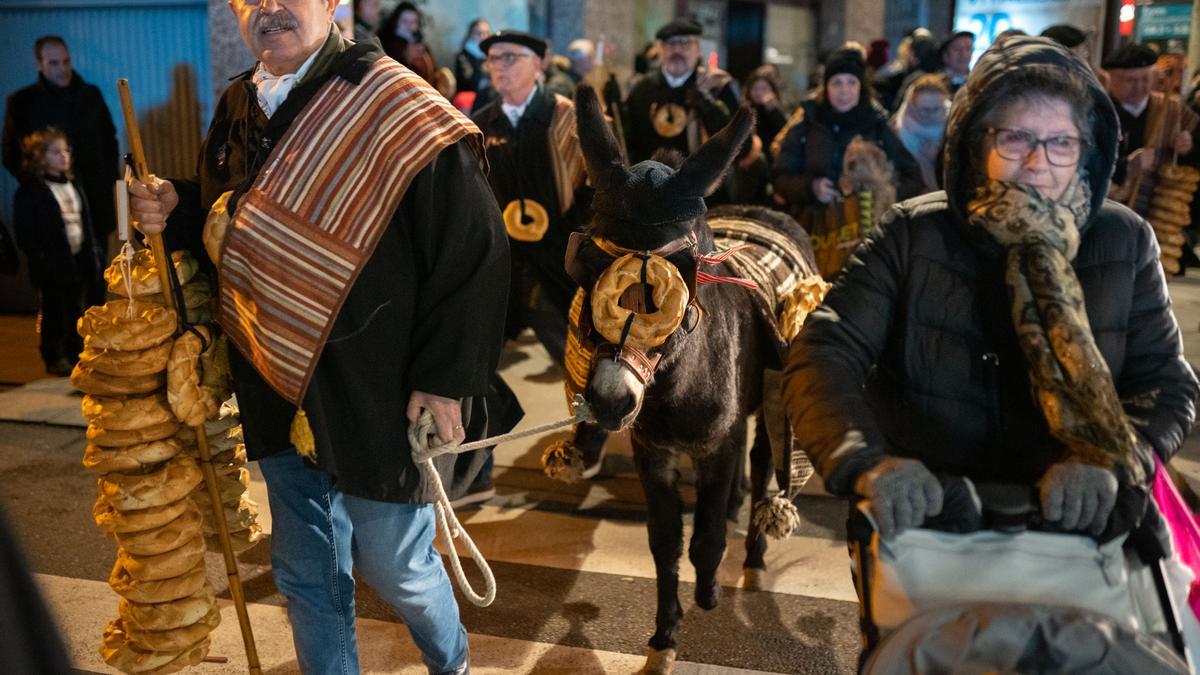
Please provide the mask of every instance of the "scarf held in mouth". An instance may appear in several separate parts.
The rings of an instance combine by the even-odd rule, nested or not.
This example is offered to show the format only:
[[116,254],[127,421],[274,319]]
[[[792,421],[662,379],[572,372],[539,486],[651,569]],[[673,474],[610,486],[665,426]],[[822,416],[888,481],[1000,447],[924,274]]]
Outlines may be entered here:
[[1090,211],[1090,190],[1084,177],[1077,175],[1059,201],[1048,200],[1030,186],[992,180],[977,189],[975,197],[968,205],[969,223],[983,229],[1008,250],[1006,279],[1018,341],[1028,365],[1031,384],[1052,435],[1066,446],[1070,459],[1111,469],[1138,485],[1144,483],[1143,470],[1135,454],[1136,437],[1117,394],[1112,376],[1097,346],[1087,318],[1082,289],[1071,265],[1080,245],[1079,225],[1086,221]]

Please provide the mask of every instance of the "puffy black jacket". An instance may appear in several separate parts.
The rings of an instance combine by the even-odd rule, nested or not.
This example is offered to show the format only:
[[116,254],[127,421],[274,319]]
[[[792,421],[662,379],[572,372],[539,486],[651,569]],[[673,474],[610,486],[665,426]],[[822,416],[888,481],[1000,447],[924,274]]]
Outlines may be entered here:
[[988,93],[1006,72],[1037,62],[1059,66],[1066,76],[1086,77],[1096,102],[1092,143],[1084,160],[1093,188],[1092,218],[1081,227],[1081,244],[1073,265],[1084,292],[1087,315],[1097,343],[1138,434],[1165,461],[1178,450],[1194,420],[1198,383],[1183,355],[1179,328],[1171,310],[1157,244],[1149,224],[1131,211],[1104,198],[1116,151],[1117,122],[1112,106],[1083,63],[1035,38],[1005,40],[981,57],[964,94],[957,97],[947,132],[945,184],[950,189],[904,202],[890,212],[879,234],[858,250],[820,308],[811,315],[788,355],[785,396],[797,435],[834,495],[849,494],[858,475],[886,453],[919,458],[932,470],[969,476],[977,481],[1034,483],[1063,453],[1032,396],[1026,365],[1011,322],[1003,250],[985,233],[967,226],[963,206],[981,176],[956,160],[968,156],[962,143],[985,109],[998,103]]

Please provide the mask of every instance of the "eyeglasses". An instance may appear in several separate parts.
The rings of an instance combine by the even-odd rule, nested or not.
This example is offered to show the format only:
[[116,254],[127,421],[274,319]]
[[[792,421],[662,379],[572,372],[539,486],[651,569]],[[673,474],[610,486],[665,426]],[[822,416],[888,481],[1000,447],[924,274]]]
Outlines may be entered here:
[[489,55],[484,59],[486,63],[493,66],[500,65],[507,67],[512,66],[518,59],[531,57],[531,55],[527,53],[510,52],[500,53],[501,54]]
[[1024,161],[1041,146],[1045,147],[1047,160],[1051,165],[1063,167],[1073,166],[1078,163],[1084,143],[1081,138],[1067,135],[1060,135],[1040,140],[1033,134],[1027,130],[997,128],[988,130],[988,134],[994,138],[994,146],[999,156],[1005,159],[1017,161]]
[[668,47],[675,48],[681,48],[688,47],[699,42],[699,38],[692,36],[676,36],[663,41],[663,44]]

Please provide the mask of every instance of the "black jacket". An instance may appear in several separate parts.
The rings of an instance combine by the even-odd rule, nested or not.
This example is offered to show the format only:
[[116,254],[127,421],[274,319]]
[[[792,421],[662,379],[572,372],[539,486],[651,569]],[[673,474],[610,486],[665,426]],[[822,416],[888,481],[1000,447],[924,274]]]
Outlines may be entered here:
[[[464,140],[443,151],[414,178],[387,228],[340,309],[303,403],[315,438],[318,466],[332,475],[338,490],[367,499],[405,503],[422,501],[418,473],[410,455],[405,412],[412,390],[467,400],[464,422],[468,439],[509,431],[519,417],[519,411],[502,426],[483,401],[491,391],[500,351],[509,273],[508,250],[500,216],[480,166]],[[334,32],[307,74],[269,120],[258,106],[249,71],[236,78],[220,100],[201,153],[197,180],[176,182],[181,201],[165,231],[173,247],[187,247],[199,256],[206,257],[200,242],[205,213],[222,192],[234,189],[235,199],[250,188],[269,155],[301,111],[329,78],[338,77],[357,84],[383,52],[375,42],[345,44]],[[229,350],[248,453],[254,460],[290,447],[289,427],[297,408],[273,391],[241,354]]]
[[519,198],[535,200],[545,207],[549,215],[549,227],[542,239],[536,242],[509,241],[513,260],[530,268],[554,306],[560,308],[565,317],[578,285],[566,273],[563,262],[569,236],[573,231],[581,231],[590,219],[591,188],[581,184],[576,191],[572,207],[564,212],[560,204],[552,169],[550,128],[556,105],[555,95],[540,85],[515,129],[502,108],[502,101],[498,98],[473,115],[473,119],[487,138],[487,154],[490,169],[488,179],[500,209]]
[[727,124],[739,105],[739,98],[736,83],[731,80],[712,95],[701,91],[695,84],[701,69],[697,68],[682,86],[671,88],[661,70],[652,73],[640,79],[629,94],[626,101],[628,120],[625,131],[629,161],[635,163],[649,159],[659,148],[671,148],[679,151],[686,156],[689,152],[686,130],[674,137],[665,137],[658,134],[653,123],[651,110],[653,106],[675,103],[690,111],[695,111],[706,133],[711,136]]
[[98,88],[85,82],[76,71],[69,86],[64,88],[54,85],[39,75],[37,82],[10,95],[7,100],[1,145],[4,167],[21,181],[21,140],[30,133],[51,126],[58,128],[66,134],[73,151],[73,170],[92,207],[95,230],[105,237],[116,227],[113,200],[113,185],[119,174],[118,170],[120,158],[115,130],[110,113]]
[[887,114],[878,104],[868,101],[845,113],[837,113],[827,104],[807,100],[803,104],[804,118],[786,131],[777,156],[772,159],[775,191],[792,204],[799,206],[814,206],[818,204],[812,190],[812,182],[818,178],[828,178],[836,183],[842,172],[842,164],[847,148],[856,135],[881,147],[895,169],[897,199],[905,199],[920,194],[923,189],[919,167],[889,124]]
[[88,200],[77,182],[75,186],[81,200],[82,229],[84,238],[80,251],[76,254],[71,253],[59,204],[49,186],[43,181],[21,183],[14,198],[14,232],[18,245],[26,255],[32,284],[39,289],[47,285],[87,283],[97,278],[102,269],[101,245],[93,231]]
[[[932,471],[960,474],[985,482],[1033,483],[1064,453],[1031,395],[1026,361],[1017,343],[1004,276],[1005,254],[990,236],[966,225],[965,203],[982,177],[964,162],[968,132],[978,124],[982,113],[999,103],[989,95],[1004,74],[1033,63],[1048,63],[1069,76],[1085,77],[1086,64],[1028,38],[1013,38],[1005,49],[988,50],[951,112],[947,134],[945,182],[949,189],[905,202],[890,212],[880,232],[857,251],[820,308],[811,315],[790,350],[786,371],[786,398],[800,445],[810,453],[830,492],[848,495],[858,475],[886,453],[921,459]],[[1198,383],[1183,355],[1179,328],[1172,313],[1154,233],[1142,217],[1104,198],[1116,153],[1117,117],[1105,94],[1087,73],[1095,103],[1094,140],[1084,161],[1093,191],[1092,218],[1080,228],[1081,242],[1073,266],[1084,292],[1088,321],[1139,437],[1165,461],[1179,449],[1194,420]]]

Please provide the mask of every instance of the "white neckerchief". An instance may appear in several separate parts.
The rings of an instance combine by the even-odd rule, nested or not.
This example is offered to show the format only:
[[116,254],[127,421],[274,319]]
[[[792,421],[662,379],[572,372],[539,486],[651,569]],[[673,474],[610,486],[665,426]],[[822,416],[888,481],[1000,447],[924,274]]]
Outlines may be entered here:
[[664,69],[660,70],[668,84],[672,88],[678,88],[684,85],[689,78],[691,77],[695,70],[695,69],[690,70],[682,76],[678,78],[672,76]]
[[252,81],[256,88],[258,104],[269,119],[286,99],[289,93],[310,68],[320,50],[319,46],[303,63],[296,72],[277,76],[266,71],[262,64],[258,64],[252,76]]
[[1130,105],[1125,103],[1121,103],[1121,107],[1136,118],[1140,116],[1147,108],[1150,97],[1148,96],[1138,104],[1134,105]]
[[524,102],[518,105],[511,105],[506,103],[502,103],[502,110],[510,121],[514,129],[517,127],[519,121],[536,93],[538,88],[535,83]]

